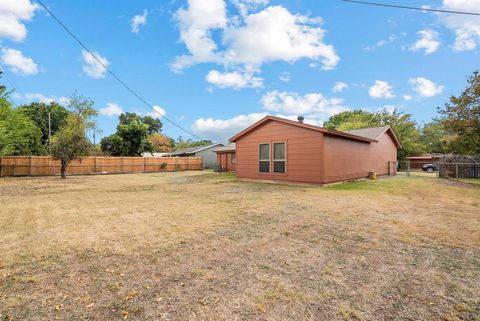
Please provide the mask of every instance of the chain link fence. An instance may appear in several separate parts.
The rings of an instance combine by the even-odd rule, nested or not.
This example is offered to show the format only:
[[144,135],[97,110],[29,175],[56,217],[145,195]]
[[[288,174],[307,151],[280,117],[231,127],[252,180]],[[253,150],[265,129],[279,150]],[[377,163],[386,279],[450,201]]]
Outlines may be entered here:
[[480,179],[480,162],[473,162],[469,163],[461,162],[445,162],[441,161],[437,162],[417,161],[397,161],[395,162],[391,162],[390,168],[396,168],[396,175],[403,176],[416,176],[433,177],[458,180],[475,180]]

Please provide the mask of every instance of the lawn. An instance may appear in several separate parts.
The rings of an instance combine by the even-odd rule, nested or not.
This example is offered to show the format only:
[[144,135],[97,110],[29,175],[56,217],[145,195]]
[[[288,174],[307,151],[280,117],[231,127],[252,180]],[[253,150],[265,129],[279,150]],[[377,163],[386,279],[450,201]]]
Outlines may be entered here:
[[274,184],[238,181],[232,175],[207,172],[168,173],[71,177],[66,180],[55,178],[0,178],[0,320],[331,320],[480,320],[480,189],[426,177],[401,177],[332,185],[326,187]]

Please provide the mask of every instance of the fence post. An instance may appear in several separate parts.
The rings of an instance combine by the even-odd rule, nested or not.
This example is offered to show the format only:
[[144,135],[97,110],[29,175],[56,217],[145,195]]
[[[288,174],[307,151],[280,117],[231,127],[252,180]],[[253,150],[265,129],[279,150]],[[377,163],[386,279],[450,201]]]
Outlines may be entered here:
[[97,171],[97,158],[98,157],[94,156],[94,172],[96,175]]
[[146,172],[146,157],[144,157],[143,168],[143,172]]
[[456,165],[456,179],[458,182],[458,177],[459,179],[458,174],[458,163],[454,164]]
[[407,171],[406,176],[410,176],[410,161],[407,161]]
[[32,176],[32,156],[30,156],[30,164],[29,168],[30,166],[29,171],[29,176]]
[[16,175],[16,161],[13,165],[13,177],[17,176]]

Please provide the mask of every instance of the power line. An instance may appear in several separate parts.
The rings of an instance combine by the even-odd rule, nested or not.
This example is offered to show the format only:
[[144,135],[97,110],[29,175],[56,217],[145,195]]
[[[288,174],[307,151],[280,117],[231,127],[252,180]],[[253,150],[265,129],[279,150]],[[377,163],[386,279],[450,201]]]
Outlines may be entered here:
[[176,127],[192,136],[197,138],[201,140],[205,140],[203,138],[193,133],[179,125],[155,109],[154,106],[149,103],[123,81],[111,70],[80,40],[53,12],[45,6],[41,0],[35,0],[42,8],[46,10],[55,21],[87,52],[111,75],[125,88],[137,98],[144,104],[151,109],[161,117]]
[[399,5],[371,2],[364,1],[350,0],[340,0],[340,1],[359,4],[370,5],[375,6],[388,7],[402,9],[407,9],[423,11],[436,12],[445,13],[456,14],[469,15],[480,16],[480,13],[471,12],[459,11],[446,10],[427,8],[415,7]]
[[16,88],[16,87],[13,82],[10,78],[8,74],[6,66],[0,61],[0,65],[2,69],[3,73],[3,74],[12,87],[12,90],[6,94],[6,98],[12,103],[15,108],[18,107],[16,103],[14,101],[10,96],[10,94],[14,92]]

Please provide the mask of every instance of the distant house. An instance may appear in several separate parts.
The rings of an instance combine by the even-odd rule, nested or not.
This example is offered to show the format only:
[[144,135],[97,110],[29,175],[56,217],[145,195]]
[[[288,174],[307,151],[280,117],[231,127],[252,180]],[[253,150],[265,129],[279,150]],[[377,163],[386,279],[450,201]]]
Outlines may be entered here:
[[235,171],[236,159],[236,148],[235,143],[231,143],[223,147],[218,148],[215,152],[217,155],[217,164],[219,167],[220,171],[225,172],[233,172]]
[[299,117],[299,122],[272,116],[267,116],[229,139],[236,144],[235,153],[235,170],[238,178],[278,180],[311,183],[327,183],[367,177],[372,170],[378,175],[385,175],[396,172],[397,149],[401,146],[391,127],[387,126],[346,131],[336,131],[303,123],[303,117]]
[[162,152],[155,152],[149,153],[151,152],[147,152],[142,154],[143,157],[163,157],[169,154],[170,153]]
[[216,163],[216,158],[215,151],[219,148],[224,146],[224,144],[219,143],[211,144],[193,147],[188,148],[168,153],[164,156],[173,157],[202,157],[203,163],[203,168],[209,168],[213,167]]
[[435,154],[437,155],[430,155],[414,156],[410,156],[406,157],[406,160],[409,161],[411,169],[415,169],[422,168],[423,165],[437,163],[444,158],[444,155],[440,154]]

